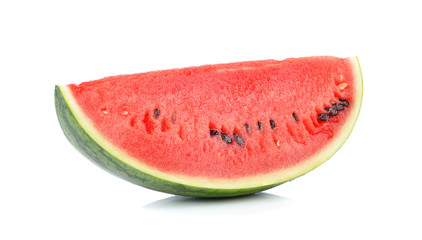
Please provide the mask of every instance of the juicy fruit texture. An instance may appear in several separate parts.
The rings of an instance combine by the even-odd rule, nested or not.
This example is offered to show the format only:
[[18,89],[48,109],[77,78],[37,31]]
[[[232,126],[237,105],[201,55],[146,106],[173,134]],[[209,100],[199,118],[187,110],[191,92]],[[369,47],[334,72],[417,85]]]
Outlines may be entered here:
[[[360,69],[356,58],[308,57],[280,61],[268,60],[203,66],[110,77],[77,85],[59,86],[56,90],[56,106],[60,122],[70,141],[90,159],[116,174],[130,181],[156,190],[185,195],[213,197],[242,195],[269,188],[308,172],[329,158],[341,145],[350,133],[357,118],[361,103],[362,89]],[[110,153],[111,157],[105,157],[98,151]],[[75,141],[83,135],[83,140]],[[114,167],[119,164],[124,167]]]

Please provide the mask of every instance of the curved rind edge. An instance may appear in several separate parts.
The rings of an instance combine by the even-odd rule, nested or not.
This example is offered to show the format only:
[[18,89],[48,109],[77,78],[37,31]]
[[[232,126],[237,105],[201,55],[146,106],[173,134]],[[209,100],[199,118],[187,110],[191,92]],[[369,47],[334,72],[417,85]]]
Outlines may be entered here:
[[62,93],[60,86],[55,86],[55,101],[56,113],[61,127],[66,137],[76,149],[95,164],[116,176],[138,185],[151,189],[172,194],[197,197],[231,197],[250,194],[268,189],[280,184],[267,185],[250,188],[228,189],[218,189],[198,187],[173,182],[161,179],[143,172],[138,169],[131,166],[120,160],[111,154],[102,147],[92,138],[88,134],[77,120]]
[[151,169],[138,163],[120,151],[101,136],[92,125],[89,121],[84,121],[85,117],[77,105],[72,95],[66,86],[56,86],[55,91],[55,102],[57,115],[63,131],[70,142],[84,155],[94,163],[111,173],[132,183],[151,189],[172,194],[197,197],[230,197],[250,194],[271,188],[303,175],[311,171],[329,159],[340,149],[351,133],[357,120],[360,111],[363,93],[363,81],[359,62],[356,56],[345,59],[352,62],[356,86],[356,99],[359,99],[358,104],[353,109],[349,119],[339,134],[340,137],[333,140],[332,143],[303,163],[291,168],[260,176],[233,180],[203,179],[172,175],[167,174]]

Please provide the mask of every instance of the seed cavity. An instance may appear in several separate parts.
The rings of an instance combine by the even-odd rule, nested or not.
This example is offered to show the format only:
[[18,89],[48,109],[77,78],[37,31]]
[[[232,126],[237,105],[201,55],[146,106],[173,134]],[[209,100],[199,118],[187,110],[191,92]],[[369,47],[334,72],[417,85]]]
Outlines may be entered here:
[[247,133],[249,134],[250,132],[250,125],[248,124],[243,125],[245,126],[246,132]]
[[129,123],[131,127],[134,127],[136,123],[136,118],[138,117],[135,116],[131,118]]
[[341,111],[344,110],[344,105],[340,103],[334,103],[333,105],[333,109],[334,107],[337,111]]
[[259,122],[256,124],[258,125],[258,129],[261,130],[262,130],[262,124],[263,123]]
[[103,107],[105,108],[101,108],[100,111],[104,114],[108,114],[109,113],[107,109],[108,108]]
[[293,112],[292,115],[296,122],[298,121],[298,117],[296,113]]
[[164,132],[168,131],[170,129],[170,125],[168,120],[164,118],[161,122],[161,131]]
[[154,118],[157,119],[159,115],[160,111],[159,113],[159,109],[154,109]]
[[321,113],[318,115],[318,119],[322,121],[328,121],[330,119],[330,115],[327,113]]
[[345,89],[346,88],[348,84],[346,83],[342,83],[336,86],[341,90]]
[[157,126],[157,125],[152,119],[150,115],[150,111],[147,111],[145,114],[143,121],[142,119],[143,124],[144,122],[145,128],[148,134],[152,135],[153,131]]
[[185,131],[183,127],[181,125],[178,132],[178,134],[181,140],[184,140],[185,138]]
[[232,138],[227,134],[223,132],[221,132],[221,136],[222,140],[228,144],[231,144],[232,142]]
[[272,130],[273,129],[275,128],[275,121],[274,120],[270,120],[270,124]]
[[338,113],[337,109],[333,107],[328,107],[324,109],[328,112],[328,114],[331,116],[336,116]]
[[241,136],[237,134],[233,134],[233,137],[236,143],[237,143],[241,146],[245,145],[244,144],[244,141],[242,137]]
[[218,130],[212,129],[210,131],[210,135],[213,136],[217,136],[219,134]]
[[347,107],[349,106],[349,102],[347,100],[340,98],[339,97],[339,101],[341,101],[344,106]]

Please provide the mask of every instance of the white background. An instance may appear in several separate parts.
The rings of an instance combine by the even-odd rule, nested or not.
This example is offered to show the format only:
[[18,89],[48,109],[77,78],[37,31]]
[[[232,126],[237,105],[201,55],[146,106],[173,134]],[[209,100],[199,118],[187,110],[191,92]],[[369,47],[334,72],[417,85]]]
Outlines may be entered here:
[[[287,1],[180,1],[1,1],[0,6],[0,139],[0,239],[239,239],[422,239],[422,185],[421,128],[422,9],[417,1]],[[54,85],[83,82],[113,75],[205,64],[264,59],[279,59],[314,55],[359,56],[364,78],[364,98],[360,116],[352,134],[344,146],[325,164],[301,178],[254,196],[222,200],[204,200],[178,197],[141,188],[114,177],[92,164],[71,146],[60,129],[54,110]]]

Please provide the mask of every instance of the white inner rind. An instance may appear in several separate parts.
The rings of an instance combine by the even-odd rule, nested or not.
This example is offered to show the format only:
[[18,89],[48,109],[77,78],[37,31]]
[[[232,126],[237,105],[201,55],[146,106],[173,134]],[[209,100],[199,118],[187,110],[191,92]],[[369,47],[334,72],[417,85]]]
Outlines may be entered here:
[[355,124],[358,117],[361,105],[363,93],[363,88],[361,72],[357,57],[351,57],[345,60],[350,61],[353,71],[354,85],[355,87],[354,100],[348,119],[345,123],[340,131],[331,141],[326,147],[306,160],[292,167],[271,173],[248,177],[233,179],[212,179],[201,177],[193,177],[182,175],[164,173],[150,166],[143,164],[141,159],[137,159],[130,156],[125,152],[121,150],[109,141],[96,129],[91,121],[83,112],[74,98],[70,90],[67,86],[60,86],[63,95],[74,116],[86,133],[103,148],[118,159],[138,170],[164,180],[183,184],[196,187],[208,188],[231,189],[250,188],[281,183],[292,179],[302,175],[314,169],[330,158],[339,149],[349,136]]

